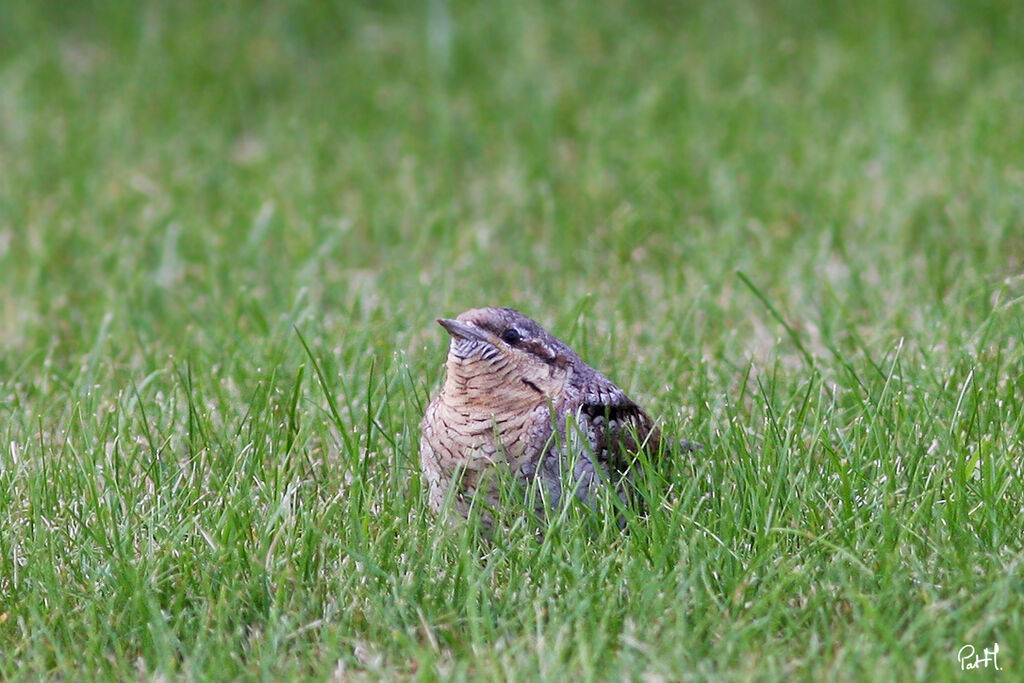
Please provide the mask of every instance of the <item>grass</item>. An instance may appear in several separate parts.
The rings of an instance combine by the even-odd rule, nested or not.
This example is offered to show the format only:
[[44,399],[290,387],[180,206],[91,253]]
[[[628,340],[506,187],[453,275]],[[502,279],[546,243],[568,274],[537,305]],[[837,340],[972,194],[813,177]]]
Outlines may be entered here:
[[[15,679],[382,677],[517,679],[957,679],[959,647],[998,644],[1004,676],[1024,667],[1024,488],[1021,481],[1024,422],[1024,105],[1024,15],[1018,2],[864,2],[846,9],[818,3],[445,3],[134,3],[111,0],[72,7],[53,2],[0,4],[0,678]],[[557,518],[542,542],[521,528],[493,546],[431,518],[417,470],[418,418],[441,379],[446,339],[432,319],[486,303],[513,305],[534,316],[641,401],[669,432],[702,441],[706,449],[651,478],[649,515],[629,520],[629,533],[574,513]]]

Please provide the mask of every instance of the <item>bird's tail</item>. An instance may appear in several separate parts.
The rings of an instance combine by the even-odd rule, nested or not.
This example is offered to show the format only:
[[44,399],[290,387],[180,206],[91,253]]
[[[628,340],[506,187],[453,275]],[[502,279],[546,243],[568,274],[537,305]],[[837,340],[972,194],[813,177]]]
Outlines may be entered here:
[[677,439],[674,438],[666,440],[668,441],[669,450],[690,453],[703,449],[703,445],[699,442],[682,439]]

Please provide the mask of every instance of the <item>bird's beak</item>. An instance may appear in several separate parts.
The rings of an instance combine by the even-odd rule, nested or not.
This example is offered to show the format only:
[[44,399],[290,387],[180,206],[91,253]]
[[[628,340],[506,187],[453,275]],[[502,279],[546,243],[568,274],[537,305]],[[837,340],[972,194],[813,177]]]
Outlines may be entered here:
[[437,321],[453,338],[487,342],[489,341],[485,334],[477,327],[457,320],[440,318]]

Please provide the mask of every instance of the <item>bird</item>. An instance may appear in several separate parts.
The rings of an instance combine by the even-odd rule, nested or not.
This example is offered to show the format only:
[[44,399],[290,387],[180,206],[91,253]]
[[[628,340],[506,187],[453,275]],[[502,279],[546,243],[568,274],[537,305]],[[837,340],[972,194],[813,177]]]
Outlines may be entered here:
[[436,514],[450,506],[457,514],[456,520],[469,517],[474,506],[480,507],[484,528],[493,529],[494,513],[501,512],[501,476],[511,474],[519,491],[532,492],[533,510],[542,514],[559,508],[568,493],[594,509],[602,486],[610,486],[621,501],[629,505],[638,454],[643,451],[654,462],[668,446],[691,452],[701,447],[696,442],[664,439],[652,418],[616,384],[585,362],[571,348],[526,315],[507,307],[470,308],[453,319],[441,318],[437,320],[450,336],[445,379],[440,393],[429,402],[421,422],[420,467],[427,486],[428,505]]

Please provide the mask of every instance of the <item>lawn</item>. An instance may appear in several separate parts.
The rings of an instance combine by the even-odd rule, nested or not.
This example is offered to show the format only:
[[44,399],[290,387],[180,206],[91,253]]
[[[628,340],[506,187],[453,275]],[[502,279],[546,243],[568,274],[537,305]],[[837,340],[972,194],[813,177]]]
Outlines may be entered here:
[[[1024,657],[1024,5],[1014,1],[718,2],[241,2],[11,2],[0,3],[0,680],[388,678],[515,680],[922,680],[1021,678]],[[571,508],[550,520],[542,540],[523,524],[488,542],[474,528],[437,525],[418,473],[419,418],[442,379],[447,336],[433,321],[485,303],[515,306],[546,326],[643,404],[668,433],[702,441],[704,450],[647,469],[647,509],[619,532],[612,515]],[[997,645],[999,671],[962,671],[958,651]]]

